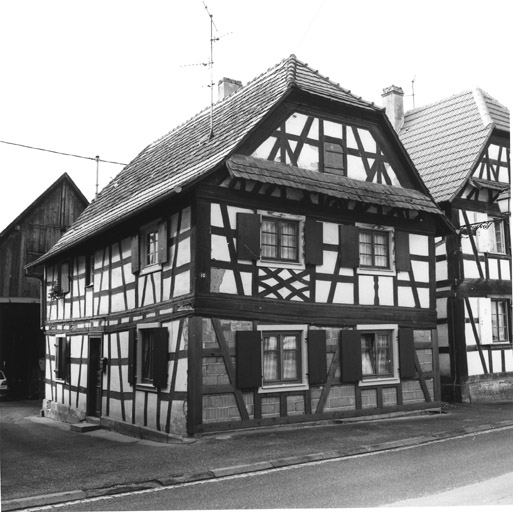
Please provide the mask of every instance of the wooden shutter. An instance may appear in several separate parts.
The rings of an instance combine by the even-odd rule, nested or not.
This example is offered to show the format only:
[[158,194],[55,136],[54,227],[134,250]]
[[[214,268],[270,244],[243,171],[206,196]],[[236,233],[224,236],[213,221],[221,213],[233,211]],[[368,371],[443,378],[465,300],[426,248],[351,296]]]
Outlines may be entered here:
[[236,331],[236,380],[238,389],[254,389],[260,387],[262,383],[261,340],[261,333],[258,331]]
[[132,273],[138,272],[140,268],[139,245],[139,238],[138,234],[134,234],[131,239],[131,259]]
[[128,362],[128,381],[130,385],[135,385],[136,379],[136,329],[130,329],[129,332]]
[[411,267],[410,253],[409,242],[409,233],[402,231],[395,231],[395,260],[396,270],[401,271],[409,271]]
[[326,331],[322,330],[309,330],[307,339],[308,345],[308,378],[310,385],[324,384],[327,379],[326,345]]
[[158,259],[159,263],[164,263],[168,261],[168,248],[167,225],[167,221],[163,221],[159,223],[158,230]]
[[409,328],[401,328],[399,331],[399,372],[402,379],[414,378],[416,374],[415,365],[415,349],[414,344],[413,329]]
[[341,381],[345,383],[354,383],[360,381],[362,378],[362,371],[361,338],[361,333],[356,330],[342,330],[340,334],[341,348]]
[[153,368],[153,385],[157,388],[163,389],[167,388],[168,380],[168,329],[164,327],[152,329],[153,343],[152,351],[153,350],[152,358]]
[[323,263],[323,223],[307,219],[304,226],[305,238],[305,264],[322,265]]
[[237,213],[237,255],[238,259],[257,261],[260,257],[260,216],[256,214]]
[[64,345],[64,361],[63,378],[68,382],[70,382],[71,372],[71,354],[70,339],[66,338],[63,339]]
[[64,338],[56,338],[55,349],[55,374],[56,378],[63,379],[64,377],[64,346],[63,344],[65,340]]
[[353,225],[339,225],[340,246],[341,266],[347,268],[357,268],[359,265],[359,231],[357,227]]
[[59,273],[59,283],[60,289],[62,293],[68,293],[70,290],[70,262],[67,261],[60,264]]

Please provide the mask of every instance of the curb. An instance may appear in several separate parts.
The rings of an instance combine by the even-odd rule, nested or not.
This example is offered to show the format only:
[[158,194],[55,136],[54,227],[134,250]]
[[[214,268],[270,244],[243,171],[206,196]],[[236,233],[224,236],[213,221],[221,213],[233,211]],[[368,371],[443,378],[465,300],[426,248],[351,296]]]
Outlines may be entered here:
[[2,502],[2,510],[7,512],[22,509],[85,499],[160,488],[181,484],[226,477],[308,463],[385,451],[400,448],[425,444],[435,441],[501,428],[513,427],[513,420],[504,420],[493,424],[483,424],[479,426],[471,426],[432,435],[421,436],[356,447],[352,449],[335,450],[298,456],[285,457],[272,460],[239,465],[197,472],[191,472],[173,475],[145,482],[113,486],[113,487],[71,491],[7,500]]

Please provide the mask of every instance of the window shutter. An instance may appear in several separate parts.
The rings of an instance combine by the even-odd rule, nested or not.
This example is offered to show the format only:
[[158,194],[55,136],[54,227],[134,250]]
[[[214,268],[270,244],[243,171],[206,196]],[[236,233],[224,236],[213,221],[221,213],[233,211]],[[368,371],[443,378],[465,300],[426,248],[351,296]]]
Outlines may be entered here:
[[402,231],[395,231],[395,256],[396,270],[401,271],[409,271],[411,267],[410,253],[409,242],[409,233]]
[[308,332],[308,380],[311,385],[324,384],[327,379],[326,345],[326,331],[322,330],[312,330]]
[[355,383],[362,379],[361,333],[356,330],[342,330],[340,334],[341,344],[341,381],[344,383]]
[[167,227],[167,221],[163,221],[159,223],[158,230],[158,259],[159,263],[164,263],[168,261],[168,250]]
[[128,380],[129,384],[134,385],[136,381],[136,329],[130,329],[129,332],[128,362]]
[[59,285],[62,293],[68,293],[70,288],[70,262],[65,262],[60,265]]
[[415,351],[414,344],[413,329],[409,328],[401,328],[399,331],[399,363],[400,377],[403,379],[414,378],[416,374],[415,365]]
[[131,243],[131,257],[132,273],[134,273],[138,272],[140,268],[139,247],[139,238],[138,234],[132,236]]
[[261,333],[258,331],[236,331],[236,375],[237,387],[240,389],[254,389],[260,387],[262,383],[261,341]]
[[357,268],[359,265],[359,231],[357,227],[353,225],[339,225],[340,246],[341,266],[347,268]]
[[55,374],[56,378],[63,379],[64,377],[64,347],[63,343],[65,342],[64,338],[57,338],[55,346]]
[[323,223],[307,219],[305,223],[305,264],[322,265],[323,263]]
[[260,257],[260,216],[256,214],[237,213],[237,253],[238,259],[257,261]]
[[70,343],[70,339],[66,338],[63,339],[64,345],[64,358],[63,379],[70,383],[71,371],[71,364]]
[[153,385],[157,388],[163,389],[167,388],[168,380],[168,329],[164,327],[152,329],[153,341],[153,352],[152,356],[153,366]]

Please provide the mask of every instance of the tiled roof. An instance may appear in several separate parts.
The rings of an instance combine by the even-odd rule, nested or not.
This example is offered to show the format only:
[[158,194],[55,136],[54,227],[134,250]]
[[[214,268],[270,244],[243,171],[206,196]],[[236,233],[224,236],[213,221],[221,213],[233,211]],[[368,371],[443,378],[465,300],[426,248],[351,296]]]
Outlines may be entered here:
[[83,213],[72,227],[41,260],[45,260],[58,253],[82,242],[91,236],[111,228],[128,217],[158,202],[197,180],[220,165],[258,124],[287,94],[292,87],[339,102],[369,111],[382,111],[379,107],[356,96],[318,73],[292,55],[228,97],[214,104],[212,110],[213,137],[210,137],[211,120],[209,107],[147,147],[115,177]]
[[352,179],[347,177],[310,171],[290,165],[241,155],[233,155],[227,162],[228,171],[234,177],[279,185],[283,185],[323,194],[329,196],[377,205],[402,208],[410,210],[427,212],[442,215],[441,211],[435,204],[431,198],[417,190],[409,189]]
[[406,113],[404,123],[399,134],[401,139],[416,167],[436,201],[440,202],[450,200],[466,180],[490,135],[494,128],[509,132],[509,110],[480,89],[474,89],[427,106],[415,109]]

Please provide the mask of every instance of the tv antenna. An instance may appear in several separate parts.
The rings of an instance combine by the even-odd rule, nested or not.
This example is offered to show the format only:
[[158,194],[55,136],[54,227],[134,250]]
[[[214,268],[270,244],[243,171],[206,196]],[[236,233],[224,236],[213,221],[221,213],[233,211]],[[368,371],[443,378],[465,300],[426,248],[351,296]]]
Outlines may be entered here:
[[214,65],[213,52],[214,42],[218,41],[220,37],[214,37],[214,28],[217,33],[218,31],[213,19],[213,15],[209,12],[208,7],[203,0],[203,4],[208,15],[210,19],[210,59],[207,64],[210,70],[210,132],[208,138],[210,140],[214,137],[213,120],[213,106],[214,102],[213,95],[214,84],[213,71],[213,63]]

